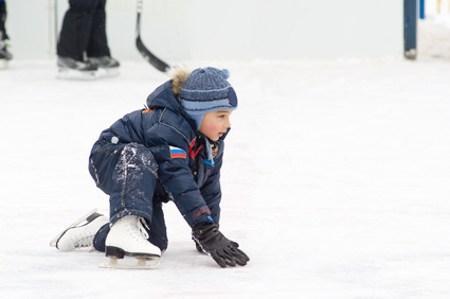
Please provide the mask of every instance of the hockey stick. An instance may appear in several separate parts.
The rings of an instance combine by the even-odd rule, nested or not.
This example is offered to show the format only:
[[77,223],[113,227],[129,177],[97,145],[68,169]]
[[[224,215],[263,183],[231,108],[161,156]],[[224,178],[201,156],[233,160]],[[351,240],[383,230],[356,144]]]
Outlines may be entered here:
[[165,62],[156,56],[151,52],[148,49],[144,44],[141,38],[140,32],[141,26],[141,16],[143,8],[143,0],[137,0],[137,7],[136,30],[136,45],[137,49],[144,58],[146,60],[153,66],[157,69],[162,72],[166,72],[170,70],[170,66]]

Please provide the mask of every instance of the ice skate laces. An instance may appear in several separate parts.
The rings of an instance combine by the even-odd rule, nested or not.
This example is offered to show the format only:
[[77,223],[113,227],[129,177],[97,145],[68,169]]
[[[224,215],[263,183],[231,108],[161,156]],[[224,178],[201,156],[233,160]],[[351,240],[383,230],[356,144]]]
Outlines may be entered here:
[[75,248],[90,247],[92,246],[94,236],[90,235],[79,239],[75,244]]
[[137,225],[141,234],[147,239],[149,238],[149,236],[148,232],[150,229],[145,220],[141,217],[139,217],[137,223]]

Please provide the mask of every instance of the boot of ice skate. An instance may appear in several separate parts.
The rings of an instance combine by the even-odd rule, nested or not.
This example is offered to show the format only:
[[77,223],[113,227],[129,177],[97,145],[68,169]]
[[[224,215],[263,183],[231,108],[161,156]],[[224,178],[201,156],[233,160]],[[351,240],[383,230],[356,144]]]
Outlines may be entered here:
[[61,251],[71,251],[82,248],[93,248],[93,243],[94,237],[98,230],[104,225],[109,222],[108,221],[105,216],[99,213],[95,209],[80,218],[72,224],[68,226],[65,230],[60,233],[50,242],[50,246],[55,247]]
[[3,69],[8,67],[8,62],[13,58],[12,54],[8,51],[7,40],[3,39],[0,31],[0,69]]
[[149,234],[148,231],[149,229],[144,219],[140,217],[132,215],[128,215],[123,217],[112,225],[105,242],[107,262],[100,266],[114,268],[138,268],[146,269],[158,267],[161,254],[161,250],[157,247],[148,241]]
[[119,67],[120,65],[119,61],[112,57],[108,56],[102,56],[100,57],[89,57],[88,60],[91,64],[96,66],[98,69],[98,76],[101,77],[113,77],[119,75]]
[[108,56],[102,56],[100,57],[89,57],[88,59],[91,63],[95,65],[99,68],[107,68],[111,69],[114,68],[118,68],[120,65],[119,60],[118,62],[115,58]]
[[97,76],[97,66],[89,61],[79,61],[69,57],[64,57],[58,56],[57,62],[58,70],[58,78],[64,79],[87,80],[95,79]]

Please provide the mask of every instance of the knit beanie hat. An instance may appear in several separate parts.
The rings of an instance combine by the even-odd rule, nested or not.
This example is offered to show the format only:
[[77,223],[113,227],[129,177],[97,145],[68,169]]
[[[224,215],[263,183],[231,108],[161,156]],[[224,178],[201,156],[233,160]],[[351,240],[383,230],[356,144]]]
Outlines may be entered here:
[[194,120],[198,130],[200,127],[205,114],[204,113],[221,110],[231,110],[237,108],[237,98],[233,88],[227,80],[229,76],[229,72],[226,69],[222,70],[210,67],[196,69],[190,74],[180,90],[180,101],[187,114]]

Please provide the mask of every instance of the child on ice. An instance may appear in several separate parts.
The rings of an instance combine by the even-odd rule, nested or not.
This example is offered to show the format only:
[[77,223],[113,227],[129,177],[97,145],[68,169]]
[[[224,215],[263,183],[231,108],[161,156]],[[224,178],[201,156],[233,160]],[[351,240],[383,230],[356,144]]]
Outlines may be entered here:
[[131,112],[102,132],[92,149],[89,161],[89,170],[98,187],[110,196],[110,216],[109,221],[101,214],[91,213],[82,218],[56,237],[51,244],[64,251],[90,245],[106,254],[117,265],[127,259],[139,261],[138,265],[157,260],[168,246],[162,203],[172,200],[192,230],[192,236],[198,250],[211,256],[220,267],[246,265],[249,259],[236,242],[227,239],[219,230],[221,192],[219,179],[224,147],[224,139],[230,128],[230,115],[237,106],[237,98],[233,88],[227,80],[229,72],[210,67],[196,69],[191,73],[179,69],[171,79],[160,86],[147,98],[147,108]]

